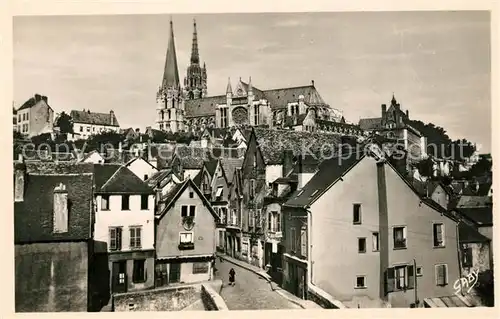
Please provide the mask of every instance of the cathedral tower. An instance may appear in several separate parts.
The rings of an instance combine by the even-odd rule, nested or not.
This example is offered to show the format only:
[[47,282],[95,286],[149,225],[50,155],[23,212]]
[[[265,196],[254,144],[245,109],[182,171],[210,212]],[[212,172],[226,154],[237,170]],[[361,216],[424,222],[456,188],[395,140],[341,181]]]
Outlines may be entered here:
[[158,129],[164,131],[176,132],[184,130],[184,114],[185,110],[184,105],[184,101],[182,89],[180,85],[175,46],[172,19],[170,22],[170,33],[166,57],[164,71],[161,85],[157,93],[157,121]]
[[197,35],[196,20],[193,21],[194,27],[192,45],[192,49],[190,61],[190,64],[187,69],[187,73],[184,82],[184,92],[187,99],[195,99],[202,98],[207,96],[207,78],[206,65],[200,66],[200,60],[199,56]]

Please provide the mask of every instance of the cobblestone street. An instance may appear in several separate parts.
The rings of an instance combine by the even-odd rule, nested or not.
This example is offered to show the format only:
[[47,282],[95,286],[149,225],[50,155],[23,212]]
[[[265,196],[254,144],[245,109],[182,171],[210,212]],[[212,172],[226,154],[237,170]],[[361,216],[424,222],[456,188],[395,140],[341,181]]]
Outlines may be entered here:
[[[299,307],[278,294],[277,292],[273,291],[269,283],[264,279],[252,272],[227,261],[221,262],[217,257],[216,266],[217,269],[216,278],[223,280],[223,287],[220,293],[230,310],[288,309],[302,309]],[[235,278],[236,282],[235,286],[229,286],[229,270],[233,267],[236,273]]]

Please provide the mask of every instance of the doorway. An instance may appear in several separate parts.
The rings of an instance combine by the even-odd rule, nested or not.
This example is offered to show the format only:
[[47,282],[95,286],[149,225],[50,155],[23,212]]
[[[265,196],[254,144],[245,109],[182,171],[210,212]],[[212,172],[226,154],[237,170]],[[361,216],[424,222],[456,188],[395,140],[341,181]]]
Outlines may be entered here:
[[119,293],[126,292],[127,290],[127,280],[126,265],[126,261],[119,261],[117,262],[113,262],[112,267],[112,275],[113,281],[112,292],[115,293]]
[[172,263],[170,264],[169,281],[171,283],[176,283],[180,282],[181,268],[181,263]]

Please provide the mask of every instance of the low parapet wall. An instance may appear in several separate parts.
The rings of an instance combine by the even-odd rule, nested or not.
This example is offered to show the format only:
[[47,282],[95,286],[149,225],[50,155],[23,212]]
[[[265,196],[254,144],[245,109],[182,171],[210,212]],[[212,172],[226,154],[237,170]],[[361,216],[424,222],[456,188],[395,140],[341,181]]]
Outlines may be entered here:
[[223,299],[222,298],[211,286],[206,284],[202,284],[201,287],[201,295],[202,301],[206,310],[211,311],[223,311],[228,310],[227,306]]
[[347,308],[343,303],[339,301],[334,299],[333,297],[322,291],[318,289],[313,289],[309,286],[308,293],[308,300],[309,300],[313,301],[319,305],[323,308],[328,309],[343,309]]
[[181,310],[200,299],[201,287],[200,285],[190,285],[188,286],[169,287],[157,289],[117,294],[113,295],[113,307],[115,312],[140,311],[176,311]]

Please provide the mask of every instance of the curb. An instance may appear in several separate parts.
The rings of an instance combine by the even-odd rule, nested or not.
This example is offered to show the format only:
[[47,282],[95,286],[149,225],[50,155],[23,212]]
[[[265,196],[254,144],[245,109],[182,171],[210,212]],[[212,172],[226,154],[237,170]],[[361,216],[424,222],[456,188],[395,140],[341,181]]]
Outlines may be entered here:
[[252,272],[256,274],[267,281],[271,286],[271,289],[278,294],[292,303],[296,305],[297,305],[303,309],[306,309],[303,305],[289,298],[289,297],[282,293],[278,290],[273,288],[272,285],[272,280],[271,280],[269,275],[258,272],[251,268],[226,258],[225,256],[217,254],[217,257],[224,259],[226,261],[245,269]]

